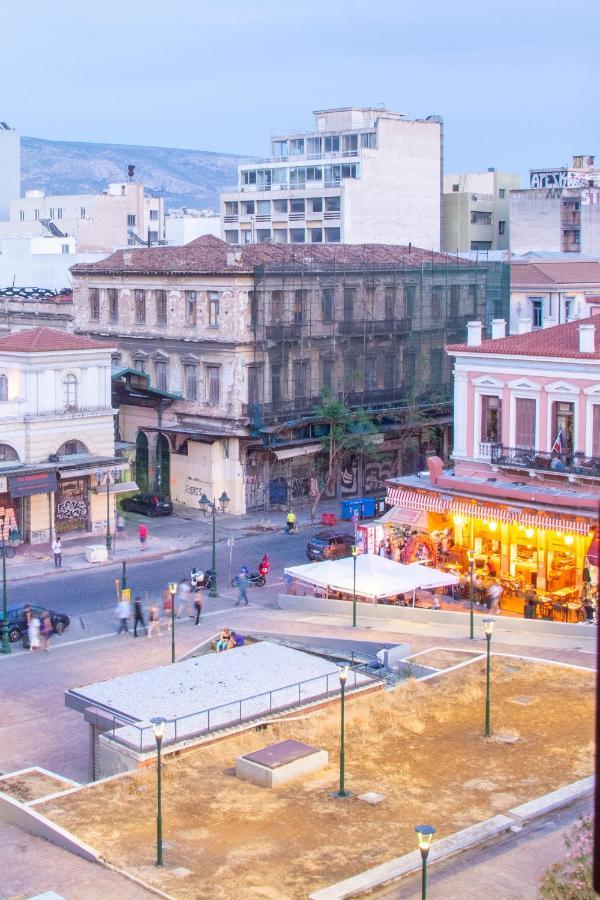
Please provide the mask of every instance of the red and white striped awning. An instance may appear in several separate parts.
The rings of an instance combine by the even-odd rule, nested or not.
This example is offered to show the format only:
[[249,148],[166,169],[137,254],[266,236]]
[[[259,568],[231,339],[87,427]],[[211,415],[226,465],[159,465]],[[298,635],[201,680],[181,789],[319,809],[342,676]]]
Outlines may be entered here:
[[546,515],[531,513],[523,513],[518,518],[518,523],[526,527],[533,527],[541,529],[588,536],[593,529],[594,525],[592,521],[583,521],[570,518],[553,515]]
[[452,500],[448,507],[448,513],[454,516],[460,515],[472,518],[487,520],[498,520],[504,522],[511,522],[514,518],[514,511],[500,507],[492,507],[461,500]]
[[387,492],[386,501],[389,505],[394,506],[417,510],[442,513],[446,511],[448,504],[440,495],[432,492],[425,492],[406,490],[395,488],[388,488]]

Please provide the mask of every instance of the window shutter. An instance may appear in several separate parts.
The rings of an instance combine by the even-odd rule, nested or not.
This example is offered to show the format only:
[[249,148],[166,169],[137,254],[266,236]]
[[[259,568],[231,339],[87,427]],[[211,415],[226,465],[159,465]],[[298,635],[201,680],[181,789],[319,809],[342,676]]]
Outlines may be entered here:
[[515,425],[515,444],[519,448],[535,449],[535,425],[536,403],[535,399],[523,398],[517,398],[515,405],[516,422]]
[[600,457],[600,404],[593,405],[592,430],[592,456],[596,457]]

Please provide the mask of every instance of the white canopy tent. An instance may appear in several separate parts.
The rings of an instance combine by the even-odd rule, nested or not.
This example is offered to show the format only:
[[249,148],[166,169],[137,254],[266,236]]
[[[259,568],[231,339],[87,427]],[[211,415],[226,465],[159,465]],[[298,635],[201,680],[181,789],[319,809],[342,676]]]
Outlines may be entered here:
[[[357,595],[376,600],[407,593],[413,593],[418,589],[433,589],[458,583],[459,579],[456,575],[440,571],[417,563],[406,565],[372,554],[361,554],[356,559],[356,591]],[[352,594],[354,587],[354,563],[352,557],[335,560],[328,560],[285,568],[285,574],[306,583],[321,587]]]

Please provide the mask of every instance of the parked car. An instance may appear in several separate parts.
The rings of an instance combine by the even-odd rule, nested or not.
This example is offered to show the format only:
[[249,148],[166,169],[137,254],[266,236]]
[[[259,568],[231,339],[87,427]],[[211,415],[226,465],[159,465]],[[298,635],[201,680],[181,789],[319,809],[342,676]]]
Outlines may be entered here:
[[351,549],[355,542],[354,536],[349,534],[324,531],[316,534],[311,538],[307,544],[306,551],[307,558],[311,561],[343,558],[351,555]]
[[[26,605],[8,608],[8,617],[9,640],[13,643],[27,637],[27,626],[25,618],[25,613]],[[48,610],[55,634],[61,634],[70,626],[70,619],[68,615],[51,610]],[[32,614],[37,616],[41,620],[45,608],[31,604],[31,608]],[[0,612],[0,633],[3,626],[3,617],[1,609]]]
[[165,515],[170,515],[174,509],[171,500],[167,497],[146,492],[141,492],[125,499],[121,503],[121,508],[129,511],[142,513],[150,517]]

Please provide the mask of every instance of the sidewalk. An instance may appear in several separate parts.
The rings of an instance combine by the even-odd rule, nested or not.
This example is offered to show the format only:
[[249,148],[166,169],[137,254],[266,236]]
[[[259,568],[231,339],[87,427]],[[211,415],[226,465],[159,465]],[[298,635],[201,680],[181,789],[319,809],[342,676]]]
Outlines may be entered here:
[[[175,503],[173,515],[153,519],[133,513],[125,513],[126,527],[124,534],[117,534],[108,562],[90,564],[86,559],[86,546],[105,546],[105,534],[62,535],[62,571],[93,570],[121,564],[123,560],[131,563],[160,558],[198,547],[208,547],[212,541],[212,518],[204,515],[201,511]],[[285,526],[285,512],[262,512],[243,515],[218,514],[216,524],[217,543],[232,537],[236,540],[282,530]],[[56,571],[50,543],[20,546],[15,557],[7,560],[7,579],[11,581],[50,575]],[[309,506],[296,511],[299,530],[320,527],[322,512],[339,512],[339,502],[321,504],[315,516],[315,523],[311,526]],[[142,551],[137,530],[142,521],[148,527],[148,538],[146,549]],[[349,523],[341,523],[343,528]]]

